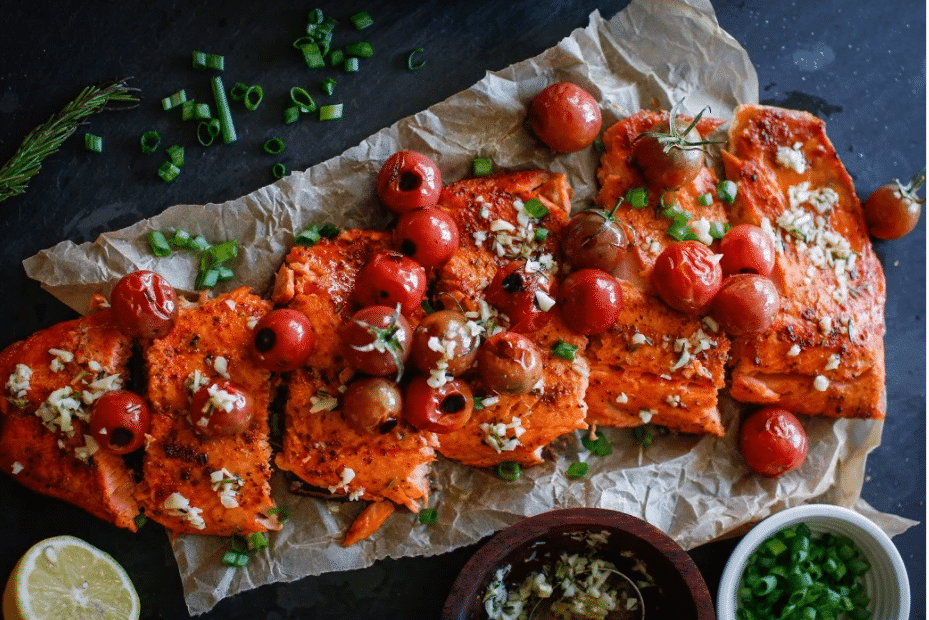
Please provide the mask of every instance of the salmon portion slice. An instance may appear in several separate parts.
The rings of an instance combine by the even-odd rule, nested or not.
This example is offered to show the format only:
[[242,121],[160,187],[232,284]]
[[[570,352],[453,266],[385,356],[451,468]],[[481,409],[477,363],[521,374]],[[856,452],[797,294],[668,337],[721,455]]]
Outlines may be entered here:
[[[532,170],[464,180],[447,185],[441,192],[438,206],[454,218],[459,230],[461,245],[452,258],[439,269],[434,302],[441,307],[461,309],[482,328],[484,337],[508,327],[508,318],[500,316],[485,300],[485,290],[499,270],[515,260],[525,260],[550,279],[550,295],[556,296],[557,281],[555,277],[560,259],[559,236],[569,216],[571,190],[564,175]],[[439,451],[445,456],[472,466],[485,467],[509,460],[530,466],[542,462],[542,448],[558,437],[573,430],[586,428],[584,394],[587,387],[588,366],[584,358],[586,338],[567,328],[557,307],[549,311],[550,319],[544,329],[524,334],[536,344],[543,358],[543,377],[538,386],[524,395],[494,395],[488,392],[474,371],[465,376],[483,405],[462,429],[439,435]],[[577,347],[574,361],[562,359],[552,353],[552,348],[559,340]],[[529,217],[522,207],[534,197],[549,210],[541,219]],[[549,233],[544,241],[536,241],[534,231],[544,227]]]
[[135,531],[139,508],[133,497],[135,482],[122,457],[100,450],[89,433],[88,422],[93,402],[108,391],[122,388],[131,351],[131,341],[119,331],[109,310],[57,324],[9,346],[0,355],[0,376],[5,380],[4,398],[0,399],[0,469],[19,483],[39,493],[64,500],[120,527]]
[[883,330],[886,287],[883,272],[869,239],[861,205],[851,180],[826,134],[824,122],[809,113],[764,106],[739,106],[730,130],[729,149],[723,153],[727,176],[738,183],[738,195],[729,212],[732,222],[758,224],[770,234],[776,246],[776,263],[772,277],[781,294],[781,309],[771,330],[759,336],[734,339],[732,351],[732,396],[742,402],[781,406],[797,413],[835,417],[882,418],[885,412],[884,391],[885,374]]
[[[649,279],[658,255],[677,240],[666,233],[673,220],[661,215],[665,205],[672,203],[691,214],[691,229],[714,248],[717,242],[705,234],[710,223],[725,224],[728,220],[723,204],[716,195],[717,175],[705,165],[693,181],[672,192],[648,185],[635,163],[632,150],[636,137],[668,119],[668,112],[643,110],[611,126],[604,134],[605,151],[597,175],[602,187],[596,199],[601,208],[610,209],[632,188],[647,188],[649,205],[640,209],[623,202],[615,214],[631,241],[626,260],[613,272],[623,287],[624,307],[612,329],[591,337],[586,351],[591,371],[587,394],[588,422],[602,426],[633,427],[652,422],[683,433],[724,435],[718,407],[718,391],[725,386],[725,362],[731,343],[714,322],[673,310],[658,297]],[[702,118],[696,127],[704,138],[722,123],[718,119]],[[709,205],[700,205],[699,198],[707,193],[713,198]]]
[[[250,293],[247,288],[240,288],[216,298],[180,310],[174,329],[166,337],[154,341],[145,353],[148,372],[148,395],[152,408],[152,428],[145,449],[142,480],[137,491],[137,498],[146,515],[172,531],[226,536],[279,529],[269,483],[271,474],[268,415],[271,387],[269,371],[257,367],[251,360],[250,349],[252,325],[272,307],[270,303]],[[190,399],[196,387],[214,378],[227,376],[251,396],[254,407],[253,417],[245,430],[234,436],[204,437],[195,431],[189,419]]]

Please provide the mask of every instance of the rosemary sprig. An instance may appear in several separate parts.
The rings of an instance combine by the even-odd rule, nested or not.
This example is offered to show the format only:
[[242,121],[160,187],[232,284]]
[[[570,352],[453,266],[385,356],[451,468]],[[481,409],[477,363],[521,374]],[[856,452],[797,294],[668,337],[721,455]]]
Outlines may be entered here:
[[58,150],[63,143],[76,129],[82,119],[105,108],[109,102],[138,102],[138,98],[132,92],[138,90],[128,87],[123,79],[103,86],[91,86],[84,88],[78,96],[47,121],[34,129],[28,134],[12,157],[0,169],[0,202],[25,192],[29,180],[40,171],[42,160]]

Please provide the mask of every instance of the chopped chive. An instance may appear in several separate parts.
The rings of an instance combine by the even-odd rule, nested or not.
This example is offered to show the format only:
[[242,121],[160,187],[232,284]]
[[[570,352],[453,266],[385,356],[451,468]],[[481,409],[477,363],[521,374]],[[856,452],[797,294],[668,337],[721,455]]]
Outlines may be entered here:
[[534,218],[540,219],[549,213],[549,209],[537,198],[533,198],[524,203],[525,210]]
[[194,51],[192,54],[192,65],[194,69],[201,70],[215,70],[222,71],[224,68],[224,56],[215,54],[210,54],[198,51]]
[[251,85],[246,91],[243,98],[243,103],[246,109],[250,111],[256,110],[263,98],[264,93],[262,87],[259,85]]
[[509,481],[514,481],[520,478],[521,474],[521,467],[518,462],[506,461],[499,464],[497,468],[497,473],[500,478]]
[[331,77],[327,77],[321,84],[321,89],[324,94],[328,95],[332,95],[334,92],[336,84],[336,80]]
[[545,228],[535,228],[534,235],[534,240],[537,242],[544,242],[547,238],[549,234],[549,230]]
[[589,467],[588,463],[582,462],[575,462],[568,467],[566,471],[566,475],[571,478],[577,478],[582,477],[588,473]]
[[157,257],[166,257],[172,254],[172,250],[164,234],[159,231],[153,231],[149,233],[148,238],[149,244],[152,251]]
[[298,120],[301,112],[298,106],[294,105],[289,107],[284,110],[284,124],[292,124]]
[[263,148],[264,151],[269,154],[276,155],[282,153],[286,148],[285,144],[281,138],[277,137],[272,137],[264,143]]
[[180,168],[169,161],[166,161],[159,166],[158,174],[164,182],[170,182],[176,179],[176,178],[180,173]]
[[707,193],[701,194],[698,198],[698,203],[702,206],[708,206],[712,205],[713,201],[712,195],[708,191]]
[[170,110],[184,103],[187,99],[186,93],[183,89],[171,95],[162,99],[162,105],[164,110]]
[[232,550],[225,553],[222,558],[222,564],[227,566],[240,568],[246,566],[249,562],[249,557],[247,553]]
[[575,361],[575,354],[579,347],[575,345],[566,342],[562,340],[558,340],[551,348],[552,354],[567,361]]
[[491,159],[486,157],[478,157],[473,160],[472,165],[472,174],[476,177],[486,176],[491,174],[493,165]]
[[646,187],[639,187],[628,190],[625,196],[625,202],[629,203],[632,207],[637,209],[646,207],[648,204],[648,191]]
[[428,525],[436,523],[438,516],[436,509],[432,508],[424,508],[419,511],[418,516],[418,522],[421,524]]
[[343,103],[337,103],[339,104],[334,104],[323,106],[319,109],[320,119],[321,121],[330,120],[336,120],[342,117]]
[[733,203],[737,194],[737,187],[736,183],[730,180],[724,180],[718,184],[716,190],[720,199],[727,203]]
[[191,239],[190,233],[183,229],[179,228],[175,230],[170,242],[171,245],[178,248],[187,248],[190,243]]
[[175,166],[180,167],[184,164],[185,159],[184,154],[184,147],[181,145],[173,145],[165,150],[169,159]]
[[369,42],[363,41],[358,41],[347,44],[344,49],[346,54],[347,55],[359,58],[368,58],[373,56],[373,47]]
[[359,69],[359,59],[356,57],[347,57],[344,61],[344,70],[346,73],[357,72]]
[[103,148],[103,143],[102,138],[103,137],[88,133],[84,135],[85,141],[85,149],[92,152],[101,153]]
[[290,90],[290,99],[300,112],[305,113],[311,113],[317,111],[317,105],[313,99],[306,90],[300,87],[292,87]]
[[243,99],[248,88],[246,84],[239,82],[235,83],[230,91],[230,96],[233,100],[238,101]]
[[421,61],[417,63],[414,63],[414,57],[418,54],[423,53],[423,48],[421,47],[410,52],[408,56],[406,65],[409,71],[414,71],[420,69],[425,66],[425,61]]
[[339,48],[331,51],[329,55],[330,61],[330,66],[338,66],[343,65],[345,59],[345,55],[343,50]]
[[371,26],[374,22],[370,15],[366,12],[362,11],[354,14],[350,16],[350,20],[358,31]]
[[220,76],[213,76],[210,81],[215,100],[223,141],[226,145],[237,139],[237,137],[222,80]]
[[141,150],[143,154],[151,154],[157,149],[161,142],[161,135],[155,130],[148,130],[141,135],[140,142]]
[[271,169],[272,175],[275,179],[280,179],[286,176],[287,170],[285,164],[278,162],[273,165]]

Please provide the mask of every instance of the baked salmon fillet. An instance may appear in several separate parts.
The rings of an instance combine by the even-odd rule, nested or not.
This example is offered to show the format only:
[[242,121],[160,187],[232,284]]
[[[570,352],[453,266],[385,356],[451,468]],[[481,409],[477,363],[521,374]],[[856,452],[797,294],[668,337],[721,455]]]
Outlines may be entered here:
[[5,377],[4,398],[0,399],[0,470],[34,491],[69,502],[110,523],[134,531],[139,508],[134,498],[135,481],[122,457],[99,449],[87,427],[93,402],[107,392],[120,389],[127,374],[127,365],[131,352],[131,341],[118,329],[110,311],[104,310],[89,316],[61,323],[40,331],[0,352],[0,377]]
[[[250,347],[252,327],[271,307],[271,303],[250,293],[247,288],[239,288],[229,293],[180,309],[174,328],[168,335],[153,342],[145,351],[148,380],[148,396],[152,410],[152,426],[145,448],[143,478],[137,489],[137,498],[146,515],[172,531],[225,536],[279,529],[274,502],[270,496],[271,450],[269,443],[268,409],[271,390],[270,373],[251,362]],[[251,397],[255,411],[246,429],[236,435],[205,437],[194,429],[189,416],[191,396],[202,385],[218,377],[231,379]]]
[[[460,248],[439,270],[435,287],[436,306],[462,309],[486,337],[509,326],[509,319],[487,303],[484,292],[499,270],[516,260],[526,260],[527,270],[544,274],[550,285],[549,295],[555,298],[560,254],[558,238],[570,212],[570,187],[564,175],[534,170],[508,173],[459,181],[443,187],[438,206],[453,217],[459,229]],[[558,309],[553,308],[546,326],[524,334],[535,343],[543,357],[543,375],[539,384],[528,393],[516,395],[494,395],[487,392],[478,376],[465,376],[482,405],[463,428],[439,435],[439,451],[445,456],[471,466],[486,467],[509,461],[531,466],[543,462],[542,449],[559,436],[586,427],[584,395],[587,388],[588,367],[583,355],[587,338],[567,328]],[[552,347],[560,341],[576,346],[575,360],[567,360],[552,354]],[[541,218],[532,217],[524,207],[531,199],[536,199],[549,211]],[[543,241],[538,241],[535,232],[540,227],[549,232]]]
[[[677,241],[666,232],[673,221],[661,213],[671,203],[689,213],[692,236],[714,248],[716,243],[709,230],[722,231],[728,217],[716,193],[718,179],[714,171],[704,165],[695,179],[673,192],[647,184],[633,158],[633,140],[669,118],[667,112],[643,110],[611,126],[604,134],[605,150],[597,173],[601,188],[596,199],[601,208],[610,209],[633,188],[647,188],[648,205],[638,209],[624,202],[615,213],[630,242],[626,258],[614,272],[623,288],[624,305],[614,326],[606,332],[591,337],[586,351],[590,366],[590,385],[586,397],[589,423],[602,426],[631,427],[652,422],[683,433],[723,435],[724,431],[717,406],[719,390],[725,386],[725,363],[731,343],[714,322],[673,310],[658,297],[649,281],[656,259],[666,247]],[[704,138],[722,123],[716,119],[702,118],[696,127]],[[713,200],[705,206],[698,199],[708,194]]]
[[[280,469],[291,472],[321,494],[375,501],[389,500],[416,512],[428,502],[430,463],[436,459],[434,433],[416,431],[403,422],[379,434],[356,432],[341,408],[340,396],[355,374],[341,355],[344,346],[339,332],[359,307],[353,299],[355,277],[374,254],[390,248],[390,233],[349,228],[332,239],[322,239],[311,247],[293,247],[277,275],[273,297],[274,302],[300,311],[308,317],[315,335],[315,347],[302,370],[296,371],[289,377],[283,446],[275,461]],[[424,311],[418,310],[407,319],[414,328]]]
[[759,336],[734,339],[732,351],[731,395],[741,402],[782,406],[794,412],[835,417],[882,418],[885,412],[883,327],[886,291],[883,271],[870,243],[862,207],[850,178],[826,134],[824,122],[809,113],[754,105],[738,107],[730,130],[728,150],[722,153],[727,176],[738,183],[738,195],[730,210],[730,221],[759,225],[769,233],[775,244],[777,260],[771,277],[781,293],[781,307],[772,329]]

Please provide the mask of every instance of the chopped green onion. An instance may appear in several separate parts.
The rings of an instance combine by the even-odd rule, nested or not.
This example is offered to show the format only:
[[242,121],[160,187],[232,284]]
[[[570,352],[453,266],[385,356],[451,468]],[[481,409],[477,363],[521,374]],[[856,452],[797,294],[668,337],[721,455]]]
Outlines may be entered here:
[[497,468],[498,477],[508,481],[514,481],[520,478],[521,474],[521,467],[518,462],[506,461],[499,464]]
[[484,401],[484,397],[475,396],[473,399],[473,403],[472,407],[474,411],[479,411],[485,409]]
[[589,467],[588,463],[582,462],[575,462],[568,467],[566,471],[566,475],[571,478],[577,478],[582,477],[588,473]]
[[221,132],[221,123],[219,119],[208,119],[210,120],[199,121],[197,129],[197,138],[199,143],[204,146],[207,147],[211,145],[217,136],[219,136]]
[[350,20],[358,31],[371,26],[374,22],[370,15],[366,12],[362,11],[354,14],[350,16]]
[[175,166],[180,167],[184,164],[185,160],[184,153],[184,147],[181,145],[173,145],[165,150],[169,159]]
[[677,217],[667,229],[665,233],[678,241],[697,240],[697,236],[690,227],[690,223],[685,219]]
[[301,113],[311,113],[317,111],[317,105],[313,99],[306,90],[300,87],[292,87],[290,90],[290,99],[299,110]]
[[272,166],[271,170],[273,178],[279,179],[283,178],[287,172],[285,164],[278,162]]
[[212,246],[206,250],[212,260],[212,264],[222,262],[236,258],[238,254],[238,243],[234,240],[231,240]]
[[708,191],[707,193],[701,194],[698,198],[698,203],[702,206],[709,206],[713,204],[713,197]]
[[147,155],[152,153],[157,149],[161,142],[161,135],[155,130],[148,130],[141,135],[140,144],[142,153]]
[[549,234],[549,230],[545,228],[535,228],[534,235],[534,240],[537,242],[544,242],[547,238]]
[[219,274],[217,270],[213,269],[207,269],[209,270],[199,272],[198,276],[195,282],[195,288],[198,290],[213,288],[218,282]]
[[[435,312],[434,308],[433,308],[428,300],[424,298],[421,302],[420,305],[423,311],[427,314],[431,314]],[[475,404],[478,399],[477,397],[474,398]]]
[[639,187],[628,190],[625,196],[625,202],[629,203],[634,208],[640,209],[646,207],[648,204],[648,191],[646,187]]
[[272,515],[277,514],[278,518],[277,519],[278,523],[283,523],[287,521],[290,517],[289,512],[286,507],[279,506],[275,506],[267,510],[267,515]]
[[169,161],[166,161],[159,166],[158,174],[163,181],[168,182],[174,181],[180,173],[180,168]]
[[736,183],[730,180],[724,180],[717,185],[716,191],[720,199],[727,203],[733,203],[736,197],[738,189]]
[[317,25],[322,23],[324,18],[324,14],[321,8],[316,8],[311,11],[308,15],[308,26]]
[[259,85],[249,86],[244,95],[243,100],[244,105],[247,110],[252,111],[256,110],[263,98],[264,93],[262,87]]
[[710,223],[709,234],[712,238],[717,239],[722,239],[731,227],[729,223],[715,221]]
[[184,103],[187,99],[185,90],[180,90],[173,94],[162,99],[162,105],[164,110],[170,110]]
[[319,109],[320,119],[321,121],[330,120],[336,120],[342,117],[343,103],[337,103],[339,104],[334,104],[323,106]]
[[532,198],[525,203],[524,206],[525,210],[534,218],[540,219],[549,213],[549,209],[537,198]]
[[277,137],[272,137],[264,143],[263,148],[264,151],[269,154],[276,155],[282,153],[286,148],[285,144],[281,138]]
[[141,512],[134,517],[134,521],[137,529],[141,529],[148,521],[148,517]]
[[193,250],[200,251],[207,250],[210,246],[210,244],[203,235],[198,235],[191,240],[188,247]]
[[198,51],[194,51],[192,54],[192,65],[194,69],[201,70],[215,70],[222,71],[224,68],[224,56],[220,55],[206,53]]
[[195,108],[197,104],[195,100],[186,100],[181,106],[181,114],[182,120],[186,121],[194,119],[196,111]]
[[172,249],[163,233],[159,231],[151,231],[148,236],[148,242],[153,253],[158,257],[166,257],[172,254]]
[[320,68],[325,67],[324,53],[316,42],[301,42],[303,39],[296,41],[295,45],[299,44],[298,49],[300,49],[307,67],[310,69]]
[[85,139],[85,146],[86,150],[98,153],[102,153],[103,145],[102,137],[94,134],[87,133],[84,137]]
[[594,140],[593,145],[597,151],[601,153],[605,151],[605,145],[603,141],[602,137],[598,137]]
[[357,72],[359,69],[359,59],[356,57],[347,57],[344,61],[344,70],[346,73]]
[[240,82],[236,82],[230,91],[230,96],[233,100],[238,101],[243,99],[248,88],[246,84]]
[[417,63],[414,63],[414,57],[415,55],[423,53],[423,48],[421,47],[410,52],[408,56],[406,65],[409,71],[414,71],[420,69],[425,66],[425,61],[421,61]]
[[289,107],[284,110],[284,124],[292,124],[298,120],[301,112],[298,106],[294,105]]
[[336,84],[336,80],[331,77],[327,77],[321,84],[321,89],[324,94],[328,95],[332,95],[334,92]]
[[170,244],[175,247],[182,248],[186,248],[189,246],[191,239],[190,233],[183,229],[180,228],[175,230],[174,234],[170,240]]
[[369,42],[363,41],[358,41],[347,44],[344,49],[346,54],[347,55],[359,58],[368,58],[373,56],[373,47]]
[[261,532],[256,532],[249,535],[247,545],[250,552],[259,551],[268,548],[269,544],[265,535]]
[[326,223],[318,230],[321,236],[328,239],[332,239],[336,237],[340,234],[341,230],[335,226],[330,223]]
[[212,113],[210,107],[208,103],[198,103],[193,106],[193,120],[209,120],[213,118]]
[[418,516],[418,520],[420,524],[428,525],[436,523],[438,516],[436,509],[432,508],[424,508],[419,511]]
[[234,273],[232,269],[225,265],[217,265],[216,269],[218,276],[218,281],[225,281],[230,280],[234,277]]
[[558,340],[551,348],[552,354],[562,359],[569,361],[575,361],[575,354],[579,347],[561,340]]
[[307,228],[296,235],[294,243],[300,246],[311,247],[319,241],[321,237],[318,226],[314,225]]
[[215,101],[224,144],[229,144],[237,139],[229,105],[226,96],[221,77],[215,76],[210,79]]
[[492,160],[486,157],[476,157],[472,163],[472,174],[476,177],[486,176],[491,174],[493,165]]
[[591,438],[590,435],[585,435],[582,439],[582,445],[589,451],[596,455],[601,457],[610,455],[612,452],[612,446],[603,434],[602,432],[596,434],[596,438]]
[[654,436],[648,425],[642,425],[634,428],[633,433],[635,438],[638,443],[645,447],[651,446],[654,440]]
[[222,558],[222,564],[227,566],[240,568],[246,566],[249,562],[249,557],[247,553],[232,550],[225,553]]
[[345,59],[345,55],[343,50],[339,48],[331,51],[329,56],[330,58],[330,66],[336,66],[343,65]]

